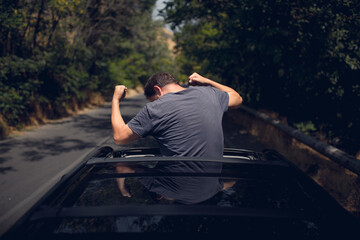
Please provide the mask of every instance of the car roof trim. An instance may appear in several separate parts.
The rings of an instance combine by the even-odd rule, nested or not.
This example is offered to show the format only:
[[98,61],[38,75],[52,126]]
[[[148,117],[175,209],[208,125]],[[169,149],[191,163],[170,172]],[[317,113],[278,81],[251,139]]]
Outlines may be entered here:
[[118,163],[145,162],[143,161],[156,162],[166,162],[189,161],[195,161],[218,162],[224,163],[245,164],[266,165],[275,166],[279,166],[288,167],[289,165],[288,163],[283,161],[255,160],[251,160],[247,158],[235,156],[225,156],[221,159],[204,158],[194,157],[154,157],[150,156],[146,157],[140,156],[141,157],[134,156],[129,157],[131,158],[122,157],[110,158],[98,157],[94,157],[89,159],[86,164],[89,165],[103,164]]
[[126,206],[112,206],[82,207],[56,208],[46,207],[41,210],[34,213],[31,217],[30,221],[34,221],[52,218],[67,218],[100,217],[143,216],[223,216],[246,217],[275,218],[296,219],[303,219],[307,217],[304,212],[288,209],[278,209],[256,208],[225,207],[197,205],[148,205],[144,206],[134,205],[128,205]]

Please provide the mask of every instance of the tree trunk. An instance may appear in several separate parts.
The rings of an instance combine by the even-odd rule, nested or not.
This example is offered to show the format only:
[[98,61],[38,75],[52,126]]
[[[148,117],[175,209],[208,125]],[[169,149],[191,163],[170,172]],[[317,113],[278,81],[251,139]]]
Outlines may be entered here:
[[33,48],[35,48],[37,44],[36,42],[37,38],[37,33],[38,35],[41,20],[41,16],[44,9],[44,6],[45,0],[42,0],[41,3],[40,8],[38,12],[37,21],[36,21],[34,33],[33,38]]
[[60,17],[57,18],[59,19],[56,19],[55,14],[53,10],[51,10],[52,16],[52,26],[51,31],[48,38],[47,47],[49,47],[51,42],[52,37],[60,20]]

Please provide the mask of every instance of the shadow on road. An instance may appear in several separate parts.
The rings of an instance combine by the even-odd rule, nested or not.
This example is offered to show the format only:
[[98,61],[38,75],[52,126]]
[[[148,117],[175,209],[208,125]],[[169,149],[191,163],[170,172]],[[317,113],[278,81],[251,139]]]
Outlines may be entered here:
[[0,174],[4,174],[10,171],[17,171],[12,167],[0,167]]
[[[66,153],[77,150],[81,150],[94,147],[97,145],[91,141],[83,141],[78,139],[59,136],[59,137],[40,139],[13,140],[5,142],[7,143],[2,143],[2,147],[0,149],[1,154],[4,155],[0,159],[0,164],[7,162],[11,162],[14,158],[18,159],[22,161],[31,162],[40,161],[47,157],[52,156],[56,156],[63,153]],[[7,166],[5,167],[0,167],[0,174],[5,174],[10,171],[17,171],[13,166]],[[14,150],[15,153],[9,153],[11,147],[15,147],[19,150]]]
[[23,143],[23,147],[28,148],[28,151],[23,151],[22,156],[24,161],[38,161],[42,160],[45,156],[54,156],[76,150],[82,150],[88,148],[92,148],[96,146],[95,142],[88,141],[88,142],[77,139],[71,139],[64,137],[57,137],[53,138],[39,140],[35,140]]
[[[14,141],[10,142],[3,142],[1,145],[0,150],[0,154],[2,155],[6,154],[10,151],[12,146],[13,146]],[[0,167],[0,174],[4,174],[10,171],[16,171],[13,167],[9,166],[7,167]],[[0,164],[2,164],[12,159],[10,156],[1,156],[0,159]]]
[[[66,153],[90,149],[96,147],[101,140],[107,137],[111,138],[112,134],[111,117],[111,103],[105,105],[76,116],[62,119],[50,123],[43,127],[19,137],[9,137],[1,141],[0,150],[0,174],[5,174],[12,171],[17,171],[16,166],[22,162],[28,162],[51,161],[53,157]],[[136,96],[131,98],[125,99],[121,103],[121,107],[124,120],[127,122],[138,113],[138,111],[144,106],[146,99],[142,96]],[[151,138],[145,138],[134,143],[123,147],[141,147],[145,146],[152,147],[157,146],[155,141]]]

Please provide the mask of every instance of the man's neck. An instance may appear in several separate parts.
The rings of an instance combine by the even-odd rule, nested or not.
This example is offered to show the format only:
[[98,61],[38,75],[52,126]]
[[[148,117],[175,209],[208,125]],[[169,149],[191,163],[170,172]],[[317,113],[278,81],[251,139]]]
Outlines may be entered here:
[[173,93],[185,90],[186,89],[177,84],[173,83],[165,85],[162,89],[164,94],[169,93]]

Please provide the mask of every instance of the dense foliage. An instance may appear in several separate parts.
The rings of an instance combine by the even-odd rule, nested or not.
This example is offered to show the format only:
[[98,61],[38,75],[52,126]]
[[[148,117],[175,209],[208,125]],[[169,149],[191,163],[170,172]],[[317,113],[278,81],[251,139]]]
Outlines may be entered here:
[[152,73],[160,70],[165,71],[171,71],[173,62],[170,52],[166,45],[161,23],[152,20],[151,14],[156,0],[109,0],[2,0],[0,8],[0,120],[10,126],[20,126],[37,112],[45,112],[46,117],[55,117],[63,115],[66,109],[74,103],[81,104],[88,101],[96,93],[100,93],[106,96],[111,96],[114,84],[124,84],[131,88],[144,82]]
[[281,0],[175,0],[167,2],[162,14],[176,32],[177,49],[181,50],[177,60],[185,72],[198,71],[203,74],[222,81],[232,86],[242,93],[246,104],[259,108],[275,111],[287,117],[289,123],[305,131],[318,134],[328,139],[331,144],[340,147],[354,155],[359,148],[360,116],[360,4],[353,0],[326,0],[303,1]]

